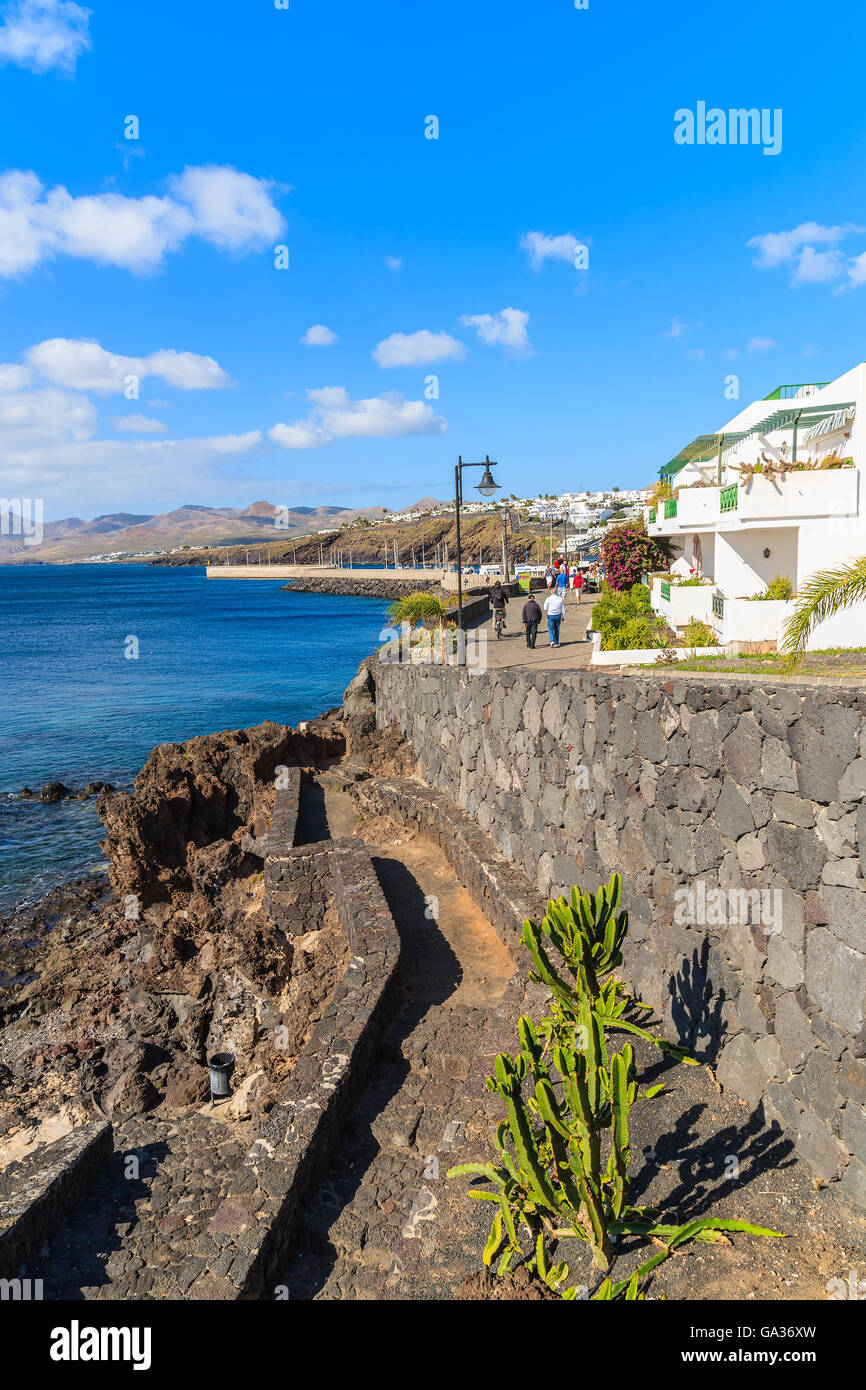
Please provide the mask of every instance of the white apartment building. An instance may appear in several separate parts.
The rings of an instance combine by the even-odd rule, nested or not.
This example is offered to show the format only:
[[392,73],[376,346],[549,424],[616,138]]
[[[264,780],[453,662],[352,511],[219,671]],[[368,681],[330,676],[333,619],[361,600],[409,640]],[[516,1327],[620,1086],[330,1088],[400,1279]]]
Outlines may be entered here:
[[[644,512],[650,535],[671,538],[679,552],[671,578],[653,580],[653,607],[678,631],[694,616],[710,623],[722,644],[734,649],[781,646],[784,627],[794,608],[794,600],[754,600],[778,574],[790,578],[795,592],[815,573],[866,555],[866,510],[863,498],[863,478],[866,467],[866,362],[832,382],[780,386],[764,399],[751,403],[714,433],[699,436],[659,471],[671,482],[675,496]],[[860,604],[819,625],[811,635],[810,649],[866,645],[866,604]],[[677,579],[703,577],[704,586],[677,584]]]

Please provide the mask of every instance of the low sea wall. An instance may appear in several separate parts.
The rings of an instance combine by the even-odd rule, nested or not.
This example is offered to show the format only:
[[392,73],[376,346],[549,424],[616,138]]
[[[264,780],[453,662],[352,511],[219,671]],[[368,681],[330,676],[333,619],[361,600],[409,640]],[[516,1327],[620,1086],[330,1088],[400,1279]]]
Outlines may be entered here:
[[23,1264],[68,1217],[69,1212],[108,1165],[113,1152],[112,1125],[104,1120],[81,1126],[17,1163],[10,1164],[0,1176],[0,1279],[14,1279]]
[[593,673],[462,670],[381,662],[375,665],[377,727],[397,726],[413,747],[422,777],[455,801],[545,895],[579,884],[592,889],[616,870],[623,874],[631,925],[624,971],[637,994],[657,1012],[667,1035],[688,1043],[699,1057],[714,1062],[721,1083],[792,1133],[805,1157],[825,1181],[840,1178],[848,1195],[866,1208],[866,691]]
[[[262,1200],[252,1228],[241,1228],[237,1258],[231,1267],[231,1280],[241,1298],[273,1297],[281,1265],[295,1235],[303,1201],[310,1196],[335,1155],[347,1115],[363,1089],[378,1043],[399,1001],[400,940],[367,850],[361,840],[331,841],[293,851],[283,868],[284,879],[311,876],[332,902],[354,955],[250,1151],[245,1165]],[[306,918],[306,930],[314,930],[319,918],[315,915]]]
[[221,1236],[220,1276],[205,1268],[191,1286],[191,1298],[219,1299],[275,1297],[281,1265],[295,1235],[302,1203],[312,1193],[334,1156],[346,1116],[363,1087],[376,1048],[399,1000],[400,939],[366,847],[357,839],[332,840],[297,846],[301,782],[299,769],[288,769],[285,786],[279,789],[265,847],[265,900],[271,927],[294,938],[319,929],[328,911],[334,911],[352,952],[351,959],[248,1154],[237,1190],[215,1214],[210,1228]]

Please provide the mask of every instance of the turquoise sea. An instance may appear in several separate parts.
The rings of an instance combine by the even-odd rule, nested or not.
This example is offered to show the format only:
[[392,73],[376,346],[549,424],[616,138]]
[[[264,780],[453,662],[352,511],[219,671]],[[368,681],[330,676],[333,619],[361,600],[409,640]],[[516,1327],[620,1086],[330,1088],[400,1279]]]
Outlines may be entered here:
[[153,746],[219,730],[250,726],[269,719],[293,725],[338,704],[361,659],[372,650],[385,623],[387,604],[379,600],[284,592],[280,580],[207,580],[203,569],[96,564],[60,566],[0,566],[0,910],[40,896],[52,886],[104,861],[97,844],[102,832],[93,802],[62,802],[51,806],[19,799],[20,790],[58,780],[77,790],[93,780],[128,788]]

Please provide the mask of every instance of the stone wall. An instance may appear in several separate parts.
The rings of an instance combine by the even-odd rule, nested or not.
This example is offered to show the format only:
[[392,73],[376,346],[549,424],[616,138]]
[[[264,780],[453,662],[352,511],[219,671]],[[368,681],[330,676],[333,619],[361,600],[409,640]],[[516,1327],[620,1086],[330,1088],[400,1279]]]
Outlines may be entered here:
[[379,1040],[399,1000],[400,940],[367,850],[361,840],[346,839],[276,851],[266,861],[277,916],[273,923],[294,934],[315,929],[323,912],[332,906],[354,954],[248,1155],[240,1195],[229,1198],[211,1226],[227,1239],[221,1252],[227,1272],[218,1289],[206,1270],[192,1287],[190,1297],[253,1298],[274,1297],[281,1263],[291,1245],[301,1204],[313,1192],[334,1156],[345,1119],[363,1087]]
[[422,777],[454,799],[545,895],[578,883],[591,889],[615,870],[623,872],[631,924],[626,968],[632,987],[660,1015],[665,1032],[716,1064],[720,1081],[794,1134],[804,1155],[826,1181],[840,1176],[849,1195],[866,1207],[866,877],[866,691],[699,681],[680,677],[504,671],[479,674],[447,668],[378,664],[375,670],[377,726],[397,725],[414,748]]
[[70,1211],[110,1161],[113,1148],[111,1123],[99,1121],[78,1128],[22,1160],[9,1164],[0,1175],[0,1279],[16,1278],[21,1265],[36,1252],[57,1226],[66,1220]]

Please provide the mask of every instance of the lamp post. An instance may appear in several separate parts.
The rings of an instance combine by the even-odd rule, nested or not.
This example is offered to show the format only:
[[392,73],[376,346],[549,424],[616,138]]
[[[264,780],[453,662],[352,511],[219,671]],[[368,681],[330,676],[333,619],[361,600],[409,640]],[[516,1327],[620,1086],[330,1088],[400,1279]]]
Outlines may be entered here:
[[462,456],[458,456],[458,462],[455,466],[455,496],[458,597],[457,619],[458,639],[458,665],[466,665],[462,597],[462,550],[460,520],[460,509],[462,502],[462,471],[467,468],[484,468],[484,472],[480,483],[476,487],[483,497],[492,497],[499,488],[490,472],[491,462],[488,455],[483,463],[463,462]]
[[510,569],[508,549],[508,526],[511,525],[513,537],[515,528],[514,517],[507,507],[502,509],[503,526],[502,545],[502,566],[504,579],[506,583],[510,583]]

